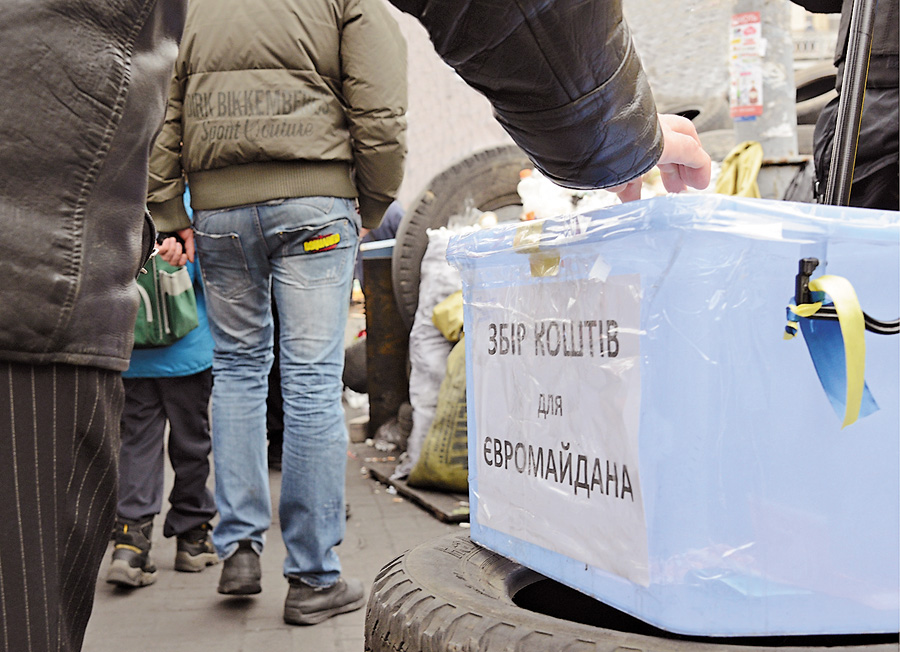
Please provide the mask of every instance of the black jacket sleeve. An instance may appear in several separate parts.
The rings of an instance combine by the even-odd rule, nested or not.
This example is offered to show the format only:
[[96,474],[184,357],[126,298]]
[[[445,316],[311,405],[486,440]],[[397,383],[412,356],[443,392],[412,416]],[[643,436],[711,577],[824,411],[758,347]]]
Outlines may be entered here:
[[843,0],[792,0],[793,3],[803,7],[808,11],[815,13],[839,13],[841,12]]
[[429,33],[437,52],[464,80],[488,98],[500,123],[543,173],[561,185],[578,188],[608,187],[630,180],[649,170],[660,157],[663,143],[652,94],[622,15],[620,1],[589,0],[391,0],[396,7],[417,17]]

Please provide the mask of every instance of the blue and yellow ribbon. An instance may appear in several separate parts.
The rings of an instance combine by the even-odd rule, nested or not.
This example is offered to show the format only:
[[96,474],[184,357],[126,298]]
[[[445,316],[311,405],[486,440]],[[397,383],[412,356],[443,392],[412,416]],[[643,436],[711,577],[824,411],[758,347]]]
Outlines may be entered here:
[[[865,383],[865,319],[854,289],[847,279],[832,275],[825,275],[809,281],[809,287],[813,294],[814,303],[789,306],[785,340],[795,336],[798,325],[803,334],[819,378],[833,407],[839,416],[843,413],[843,428],[859,419],[879,409]],[[833,320],[808,320],[825,305],[825,294],[830,298],[838,317],[837,325]],[[843,349],[843,357],[837,353]]]

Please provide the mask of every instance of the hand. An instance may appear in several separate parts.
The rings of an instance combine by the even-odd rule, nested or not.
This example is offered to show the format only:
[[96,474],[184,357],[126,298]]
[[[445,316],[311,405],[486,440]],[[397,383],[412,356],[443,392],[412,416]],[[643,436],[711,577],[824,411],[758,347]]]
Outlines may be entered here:
[[360,241],[370,232],[370,229],[364,227],[360,227],[359,233],[359,237]]
[[[703,149],[695,127],[689,119],[677,115],[661,114],[658,117],[663,132],[664,146],[662,154],[657,163],[664,186],[668,192],[681,192],[690,187],[704,190],[709,184],[711,172],[711,161],[709,156]],[[617,194],[622,202],[640,199],[642,179],[638,178],[609,189]]]
[[195,248],[193,230],[189,227],[175,232],[184,242],[184,247],[173,237],[166,238],[158,247],[158,255],[164,260],[171,265],[179,267],[185,265],[187,261],[194,262],[195,256]]

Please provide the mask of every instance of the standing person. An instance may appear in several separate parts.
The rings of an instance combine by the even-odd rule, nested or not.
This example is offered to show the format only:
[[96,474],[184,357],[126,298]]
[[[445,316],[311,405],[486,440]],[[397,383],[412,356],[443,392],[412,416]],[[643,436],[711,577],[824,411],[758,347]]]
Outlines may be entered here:
[[30,0],[0,4],[0,157],[0,400],[0,650],[21,651],[80,651],[92,607],[97,576],[114,522],[120,416],[124,399],[120,375],[129,363],[138,297],[135,279],[153,244],[152,225],[144,220],[148,154],[164,115],[166,87],[184,17],[183,0],[124,0],[119,2]]
[[[174,473],[174,483],[169,495],[170,508],[165,517],[163,532],[165,537],[176,537],[175,571],[198,572],[219,560],[210,540],[211,522],[216,513],[214,499],[207,486],[210,469],[211,440],[208,413],[212,381],[212,340],[209,330],[200,275],[195,263],[185,265],[194,285],[199,325],[169,347],[137,348],[132,352],[129,368],[123,374],[125,402],[122,420],[122,438],[119,456],[119,494],[116,515],[115,542],[106,581],[125,587],[140,587],[155,583],[157,570],[150,556],[154,518],[161,512],[164,489],[164,452],[166,448]],[[168,421],[169,434],[166,446],[165,429]]]
[[[213,532],[214,545],[224,562],[218,592],[228,595],[249,595],[261,592],[260,558],[271,519],[266,453],[266,384],[273,357],[272,298],[278,311],[284,425],[279,519],[287,554],[282,571],[289,584],[282,617],[290,624],[312,624],[365,605],[363,582],[343,576],[335,549],[345,534],[344,486],[348,437],[341,401],[344,332],[349,308],[354,262],[361,232],[377,226],[399,188],[405,154],[406,44],[381,0],[191,0],[171,89],[166,124],[154,146],[149,210],[161,231],[179,231],[189,252],[195,241],[207,292],[210,323],[214,339],[213,444],[219,521]],[[191,232],[181,199],[185,176],[190,187],[195,220]],[[169,257],[173,240],[162,243],[162,254]]]
[[[878,0],[872,36],[871,50],[865,82],[865,95],[860,119],[858,143],[849,201],[850,206],[896,210],[900,209],[900,107],[900,13],[898,0]],[[813,13],[841,13],[834,59],[837,70],[835,87],[838,93],[821,111],[815,127],[813,141],[817,194],[825,195],[831,163],[839,102],[843,86],[853,0],[792,0]]]

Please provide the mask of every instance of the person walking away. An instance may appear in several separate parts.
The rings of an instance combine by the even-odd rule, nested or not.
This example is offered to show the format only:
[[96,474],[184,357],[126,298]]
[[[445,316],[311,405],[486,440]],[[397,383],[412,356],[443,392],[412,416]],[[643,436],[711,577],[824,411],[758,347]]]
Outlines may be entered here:
[[[126,587],[142,587],[156,582],[157,569],[150,555],[154,518],[161,513],[164,490],[165,449],[175,475],[169,496],[170,507],[165,517],[163,535],[176,538],[175,571],[198,572],[218,561],[211,539],[211,521],[216,514],[214,499],[207,485],[210,469],[211,438],[208,413],[212,382],[212,341],[207,319],[202,284],[196,263],[188,262],[186,267],[192,281],[197,304],[198,326],[170,346],[133,349],[129,367],[123,374],[125,401],[122,419],[122,439],[119,454],[119,492],[112,557],[106,578],[107,582]],[[169,427],[167,446],[165,433],[167,423]]]
[[[212,407],[213,450],[219,519],[212,540],[224,563],[217,591],[226,595],[253,595],[262,590],[259,558],[271,520],[266,448],[266,384],[273,357],[272,298],[279,316],[281,380],[284,422],[279,521],[287,553],[282,570],[289,584],[282,617],[288,624],[309,625],[365,605],[363,582],[343,576],[336,548],[345,534],[344,487],[348,438],[341,401],[344,332],[348,314],[354,265],[361,233],[377,226],[400,185],[405,154],[406,44],[382,0],[191,0],[171,89],[166,124],[153,149],[148,203],[159,230],[178,232],[190,253],[195,243],[205,284],[214,349]],[[181,200],[185,179],[190,187],[195,218],[192,231]],[[168,246],[165,240],[160,250],[169,262],[181,262]]]

